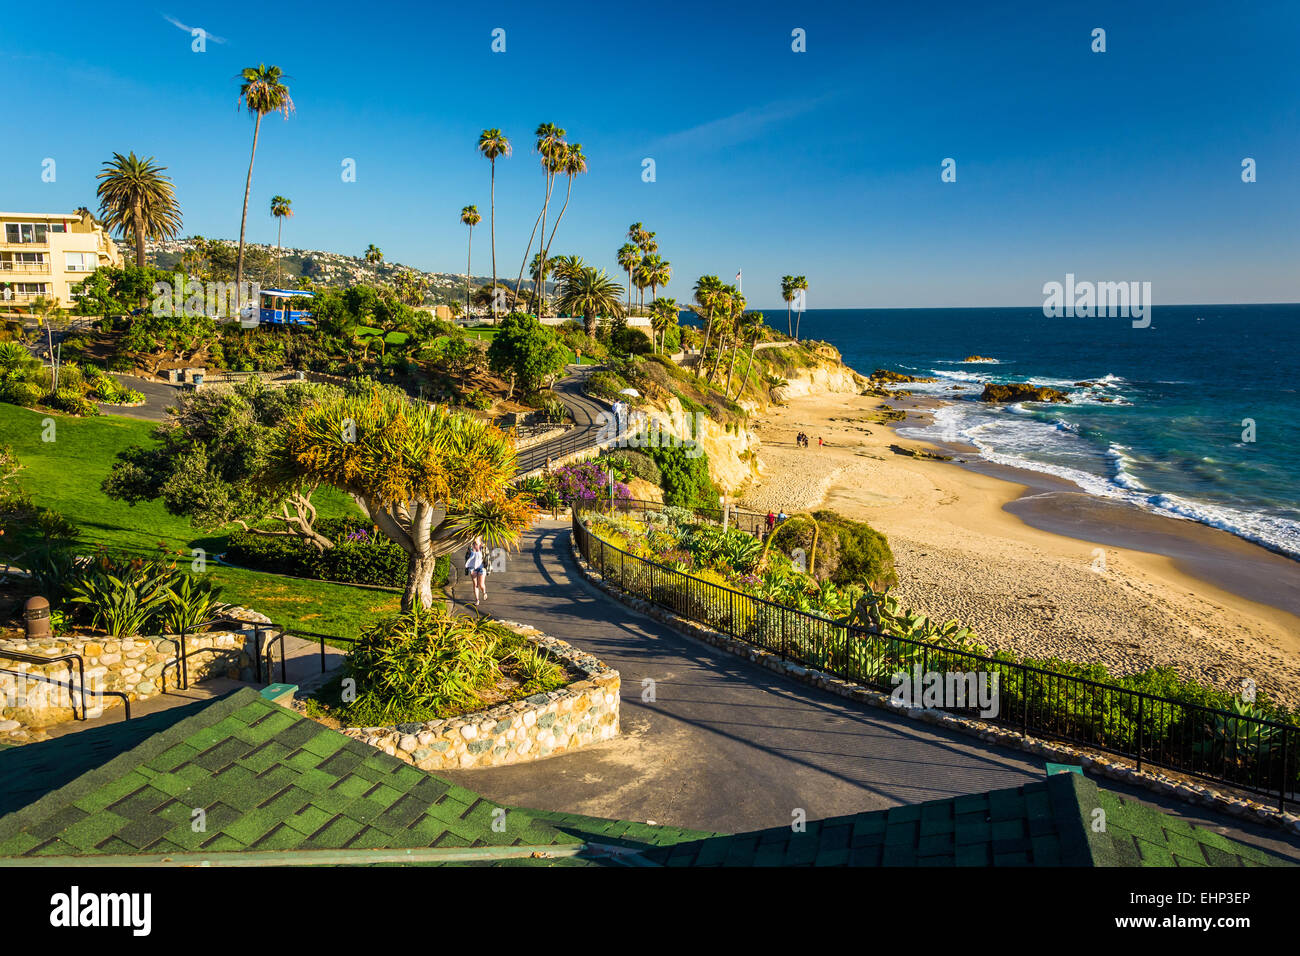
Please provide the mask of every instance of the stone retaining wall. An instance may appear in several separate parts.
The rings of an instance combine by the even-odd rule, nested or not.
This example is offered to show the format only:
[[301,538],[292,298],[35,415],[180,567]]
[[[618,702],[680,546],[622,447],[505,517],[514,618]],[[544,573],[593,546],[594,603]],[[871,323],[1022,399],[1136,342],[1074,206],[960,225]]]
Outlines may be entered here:
[[1055,763],[1077,764],[1097,776],[1106,777],[1252,821],[1300,833],[1300,816],[1254,800],[1222,792],[1206,785],[1178,779],[1156,771],[1142,771],[1116,757],[1026,735],[1005,728],[934,708],[896,706],[889,693],[876,691],[833,674],[792,662],[693,620],[682,617],[624,591],[588,563],[577,546],[576,536],[570,536],[570,546],[576,563],[587,579],[614,599],[681,632],[765,668],[836,695],[913,719],[976,737],[989,744],[1024,751]]
[[[75,685],[79,678],[75,662],[36,664],[5,658],[5,650],[52,657],[75,653],[83,658],[89,716],[94,717],[105,710],[123,706],[120,698],[101,694],[102,690],[125,694],[132,701],[152,698],[163,692],[163,669],[167,667],[166,682],[173,689],[179,681],[174,662],[179,638],[173,635],[137,636],[117,640],[104,636],[65,635],[38,640],[0,641],[0,732],[9,734],[23,727],[40,727],[74,718],[71,691],[50,681]],[[269,623],[269,618],[245,608],[231,608],[222,615],[250,624],[246,629],[213,631],[186,637],[187,669],[192,683],[220,676],[250,679],[256,651],[257,625]]]
[[586,676],[559,690],[500,705],[481,712],[440,720],[378,728],[346,728],[342,732],[428,771],[494,766],[532,760],[567,752],[617,736],[619,728],[620,674],[598,659],[536,629],[512,622],[500,621],[502,625],[537,644],[552,657]]

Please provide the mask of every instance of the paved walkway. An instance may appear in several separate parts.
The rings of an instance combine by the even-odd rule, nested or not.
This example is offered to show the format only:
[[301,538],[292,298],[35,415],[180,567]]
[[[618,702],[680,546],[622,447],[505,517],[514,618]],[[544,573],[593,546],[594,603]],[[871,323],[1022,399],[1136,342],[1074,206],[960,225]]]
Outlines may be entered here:
[[[1019,785],[1042,776],[1042,765],[1022,755],[993,753],[962,737],[868,710],[794,682],[688,638],[612,600],[585,582],[568,552],[568,522],[545,521],[526,536],[521,553],[510,557],[507,572],[489,577],[489,597],[483,609],[496,616],[531,624],[602,658],[622,676],[622,733],[618,739],[537,763],[454,773],[458,782],[495,799],[537,808],[643,820],[709,830],[735,831],[790,823],[794,809],[804,809],[810,819]],[[644,680],[654,680],[655,701],[642,700]],[[457,595],[468,593],[468,584],[460,583]]]
[[[1044,761],[1016,751],[989,747],[966,735],[946,732],[821,692],[691,639],[615,601],[588,583],[571,556],[569,522],[544,520],[528,533],[504,573],[490,575],[484,610],[500,618],[531,624],[602,658],[622,676],[621,736],[576,752],[526,764],[442,774],[492,799],[539,809],[590,814],[729,832],[788,824],[795,809],[803,809],[811,819],[1014,786],[1043,777]],[[1107,780],[1102,785],[1205,827],[1300,862],[1300,839]],[[642,700],[645,679],[654,680],[655,701]],[[458,598],[470,594],[468,581],[455,585]]]

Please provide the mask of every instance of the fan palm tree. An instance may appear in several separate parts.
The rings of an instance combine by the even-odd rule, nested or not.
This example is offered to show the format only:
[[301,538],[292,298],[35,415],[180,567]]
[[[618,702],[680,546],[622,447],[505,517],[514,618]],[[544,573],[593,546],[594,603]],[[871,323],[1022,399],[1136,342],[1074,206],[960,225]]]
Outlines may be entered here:
[[555,176],[562,168],[565,131],[550,123],[543,123],[538,126],[535,132],[536,139],[535,150],[540,156],[544,175],[545,188],[544,203],[537,219],[522,261],[515,288],[517,297],[533,242],[540,224],[543,239],[545,235],[545,221]]
[[646,283],[651,288],[652,300],[657,298],[657,288],[661,285],[666,285],[671,279],[671,263],[655,253],[645,257],[641,266]]
[[595,333],[597,316],[620,318],[624,315],[621,300],[623,289],[602,270],[591,267],[581,267],[565,273],[560,285],[557,309],[565,311],[571,315],[582,315],[586,332],[590,335]]
[[[478,151],[491,163],[490,231],[492,254],[492,290],[497,289],[497,277],[495,251],[495,163],[498,158],[508,158],[511,154],[512,148],[508,140],[499,128],[482,130],[477,146]],[[496,316],[496,301],[494,297],[491,304],[494,323]]]
[[627,294],[627,311],[631,311],[631,293],[634,272],[639,268],[642,260],[642,254],[639,248],[631,242],[626,242],[619,249],[617,253],[618,264],[623,268],[628,277]]
[[[804,276],[798,276],[793,278],[792,289],[796,292],[802,291],[806,292],[809,287],[808,279]],[[799,341],[799,331],[803,310],[801,310],[795,324],[794,337],[795,341]]]
[[662,351],[665,347],[666,341],[666,331],[679,323],[679,316],[680,310],[675,298],[653,298],[651,306],[651,321],[652,331],[659,339],[658,351]]
[[466,301],[466,311],[468,314],[470,295],[469,289],[470,279],[470,272],[472,264],[472,229],[481,222],[481,216],[478,211],[476,205],[468,205],[462,208],[460,215],[460,221],[469,227],[469,238],[467,250],[467,268],[465,289]]
[[721,316],[723,320],[719,334],[718,346],[713,367],[710,371],[709,378],[711,382],[717,372],[728,342],[730,342],[733,357],[732,364],[734,368],[735,351],[737,347],[739,322],[745,310],[746,299],[735,285],[725,285],[722,292],[722,305]]
[[245,68],[240,75],[242,82],[239,95],[239,104],[245,106],[255,118],[253,144],[246,182],[236,267],[236,288],[242,286],[246,224],[253,169],[260,130],[260,124],[263,116],[276,112],[282,113],[286,120],[295,109],[288,87],[282,82],[286,78],[278,66],[259,64],[258,67]]
[[[577,175],[585,174],[588,170],[588,164],[580,143],[566,145],[563,156],[562,170],[566,176],[567,180],[565,200],[553,226],[551,233],[543,249],[543,260],[548,258],[550,248],[559,225],[563,218],[570,200],[572,187],[574,179]],[[543,287],[543,310],[545,306],[545,291]]]
[[694,286],[694,300],[704,314],[706,324],[699,359],[696,368],[697,377],[702,373],[705,358],[713,327],[715,312],[720,302],[723,284],[717,275],[707,275],[699,278]]
[[277,220],[277,259],[276,282],[278,288],[281,280],[281,242],[283,218],[292,216],[291,200],[285,197],[276,195],[271,201],[271,213]]
[[382,264],[384,257],[382,250],[371,242],[363,254],[366,261],[375,268],[377,277],[379,264]]
[[788,333],[789,337],[793,339],[793,328],[791,314],[791,304],[793,300],[795,291],[794,285],[795,279],[792,275],[786,275],[781,278],[781,292],[783,301],[787,304],[787,319]]
[[100,181],[97,190],[100,206],[100,217],[108,228],[133,237],[136,248],[136,266],[145,266],[145,240],[173,238],[179,231],[182,219],[171,180],[162,174],[166,168],[156,165],[153,158],[141,159],[132,152],[125,157],[118,153],[113,153],[113,159],[104,163],[102,171],[96,176]]

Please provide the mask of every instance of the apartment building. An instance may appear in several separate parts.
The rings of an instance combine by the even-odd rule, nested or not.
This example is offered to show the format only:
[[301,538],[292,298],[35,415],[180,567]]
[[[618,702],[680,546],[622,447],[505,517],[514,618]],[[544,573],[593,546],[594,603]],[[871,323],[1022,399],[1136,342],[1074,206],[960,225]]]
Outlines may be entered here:
[[124,262],[115,244],[104,228],[90,217],[71,214],[29,214],[0,212],[0,311],[8,311],[17,306],[24,306],[40,296],[56,300],[61,307],[70,308],[75,305],[74,287],[98,266],[121,266]]

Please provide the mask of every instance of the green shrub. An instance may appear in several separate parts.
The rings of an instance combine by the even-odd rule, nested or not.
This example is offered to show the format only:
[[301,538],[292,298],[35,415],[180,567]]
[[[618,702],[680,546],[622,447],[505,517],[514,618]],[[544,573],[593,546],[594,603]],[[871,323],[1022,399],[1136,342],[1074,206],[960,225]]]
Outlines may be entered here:
[[680,445],[675,447],[665,446],[649,449],[649,456],[660,471],[665,504],[683,507],[717,507],[719,492],[709,474],[707,457],[702,448]]
[[0,385],[0,400],[13,404],[29,407],[35,406],[42,399],[42,390],[35,384],[24,381],[7,381]]
[[[336,544],[333,548],[320,553],[310,544],[298,538],[260,535],[249,531],[238,531],[231,534],[227,543],[226,556],[232,563],[254,569],[343,583],[399,587],[405,584],[409,559],[401,547],[365,522],[355,519],[318,519],[314,528]],[[439,559],[433,582],[436,587],[447,581],[449,561],[445,556]]]

